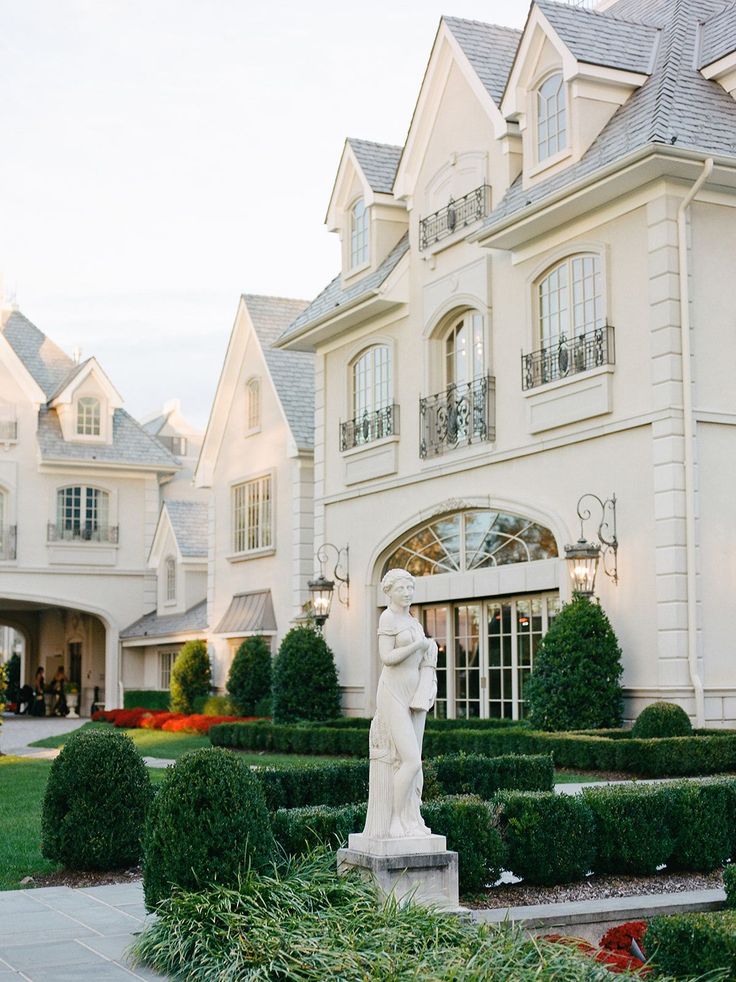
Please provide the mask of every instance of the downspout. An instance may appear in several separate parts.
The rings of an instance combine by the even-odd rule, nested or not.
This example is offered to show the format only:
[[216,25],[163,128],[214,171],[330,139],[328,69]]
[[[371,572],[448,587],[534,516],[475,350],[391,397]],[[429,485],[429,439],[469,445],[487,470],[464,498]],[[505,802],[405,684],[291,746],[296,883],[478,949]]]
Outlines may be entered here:
[[690,322],[690,307],[687,232],[687,214],[691,203],[713,171],[714,159],[709,157],[704,163],[703,170],[691,189],[679,206],[677,214],[678,239],[683,400],[686,539],[687,625],[688,661],[690,680],[694,691],[696,726],[703,727],[705,722],[703,681],[698,672],[697,655],[697,606],[694,453],[695,429],[692,402],[692,380]]

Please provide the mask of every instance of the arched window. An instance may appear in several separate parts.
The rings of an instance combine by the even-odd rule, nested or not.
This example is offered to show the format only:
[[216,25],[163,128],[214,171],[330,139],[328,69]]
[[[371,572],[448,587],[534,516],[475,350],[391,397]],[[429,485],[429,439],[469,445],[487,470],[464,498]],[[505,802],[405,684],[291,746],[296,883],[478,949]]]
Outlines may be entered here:
[[353,206],[350,213],[350,267],[354,268],[362,265],[368,261],[369,251],[368,220],[368,213],[363,199],[359,199]]
[[167,602],[176,601],[176,561],[172,556],[166,558],[165,569],[166,578],[165,581],[165,594]]
[[603,326],[605,322],[604,303],[600,257],[594,254],[581,254],[567,258],[549,270],[539,282],[537,290],[538,308],[539,340],[543,348],[563,340],[573,340]]
[[478,570],[503,565],[553,558],[558,556],[556,541],[550,530],[522,516],[491,510],[472,510],[438,518],[407,536],[388,558],[384,566],[384,573],[391,568],[402,568],[419,577],[451,572]]
[[483,319],[479,313],[468,312],[452,325],[445,338],[445,382],[447,386],[467,383],[484,375],[486,370]]
[[542,161],[564,149],[567,144],[566,99],[563,78],[559,72],[548,77],[537,90],[537,148],[538,160]]
[[57,490],[57,523],[50,537],[65,540],[83,540],[103,542],[117,542],[117,529],[109,526],[109,494],[97,488],[84,486],[69,486]]
[[246,384],[246,426],[249,431],[254,431],[259,429],[261,425],[261,402],[260,379],[253,377]]
[[77,422],[76,431],[78,435],[93,436],[99,436],[101,432],[101,418],[100,401],[93,397],[82,397],[77,402]]

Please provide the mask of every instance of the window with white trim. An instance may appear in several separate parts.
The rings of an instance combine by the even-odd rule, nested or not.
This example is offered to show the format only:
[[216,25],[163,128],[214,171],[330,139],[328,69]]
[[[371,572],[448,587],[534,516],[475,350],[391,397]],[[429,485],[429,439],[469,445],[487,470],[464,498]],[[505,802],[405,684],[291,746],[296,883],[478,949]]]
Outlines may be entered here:
[[479,313],[468,312],[452,325],[445,338],[445,382],[447,386],[467,383],[484,375],[486,370],[483,319]]
[[352,378],[353,382],[353,415],[356,420],[365,415],[369,415],[390,405],[392,401],[391,352],[387,345],[376,345],[361,354],[353,364]]
[[368,261],[369,253],[369,237],[368,212],[362,197],[353,206],[350,213],[350,269],[363,265]]
[[97,488],[85,486],[68,486],[57,490],[57,514],[56,537],[65,540],[80,539],[94,541],[115,541],[116,531],[109,526],[110,496],[107,492]]
[[568,257],[549,270],[539,282],[537,289],[539,341],[542,347],[579,337],[604,326],[605,318],[601,263],[600,257],[595,254],[581,254]]
[[101,432],[101,409],[99,399],[92,397],[80,397],[77,402],[77,412],[76,431],[77,435],[90,436],[99,436]]
[[565,89],[562,74],[556,73],[547,78],[537,89],[537,157],[540,162],[558,153],[567,146],[567,113]]
[[249,432],[254,431],[259,429],[261,425],[261,400],[260,379],[256,377],[249,379],[246,385],[246,427]]
[[159,661],[159,688],[162,690],[169,690],[171,681],[172,668],[176,658],[177,650],[162,650],[160,649],[158,653]]
[[270,474],[260,478],[233,486],[232,495],[233,547],[234,553],[249,553],[271,548],[273,544],[272,523],[272,479]]
[[165,571],[165,594],[167,602],[171,602],[176,601],[176,561],[172,556],[166,558]]

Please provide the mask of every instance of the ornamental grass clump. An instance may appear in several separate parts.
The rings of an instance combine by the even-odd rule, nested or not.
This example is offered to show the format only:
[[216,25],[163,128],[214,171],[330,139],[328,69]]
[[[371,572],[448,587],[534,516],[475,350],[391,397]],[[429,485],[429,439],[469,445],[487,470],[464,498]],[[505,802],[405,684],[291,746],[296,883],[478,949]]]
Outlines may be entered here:
[[170,708],[173,713],[190,714],[194,712],[194,702],[197,697],[209,695],[211,685],[211,671],[206,642],[199,640],[185,642],[177,655],[172,668],[170,687],[171,694]]
[[62,863],[67,869],[108,870],[138,865],[141,855],[141,842],[146,816],[153,798],[153,792],[146,766],[129,736],[115,731],[91,730],[72,733],[51,766],[42,808],[42,853],[47,858]]
[[275,844],[261,785],[247,765],[234,754],[214,747],[186,753],[167,772],[149,814],[145,829],[143,870],[146,907],[152,910],[177,887],[196,890],[218,883],[234,886],[243,870],[262,870],[270,865],[275,856]]
[[552,731],[610,728],[620,727],[622,721],[621,650],[608,618],[599,604],[581,596],[575,596],[554,619],[535,656],[534,671],[526,683],[525,692],[528,708],[528,720],[534,729]]
[[692,736],[692,725],[689,717],[683,708],[678,705],[667,702],[657,702],[648,706],[640,713],[633,726],[631,733],[631,738],[644,739]]
[[340,716],[340,701],[338,679],[333,654],[321,634],[306,626],[299,626],[291,629],[284,637],[273,665],[273,717],[275,723],[287,723],[303,720],[327,720]]

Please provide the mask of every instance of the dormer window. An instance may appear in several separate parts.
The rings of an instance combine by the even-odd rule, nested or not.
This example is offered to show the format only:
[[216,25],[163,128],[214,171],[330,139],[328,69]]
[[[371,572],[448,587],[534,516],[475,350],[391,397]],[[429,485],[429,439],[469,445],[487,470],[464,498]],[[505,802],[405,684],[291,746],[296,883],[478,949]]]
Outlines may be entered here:
[[261,397],[260,382],[259,378],[253,377],[246,384],[246,429],[248,433],[255,432],[259,430],[261,426]]
[[539,163],[567,148],[567,111],[565,90],[562,73],[555,73],[547,78],[537,89],[537,154]]
[[101,414],[100,401],[92,397],[81,397],[77,403],[77,410],[76,433],[81,436],[100,436],[101,432]]
[[171,556],[166,559],[165,570],[165,594],[167,602],[176,602],[176,560]]
[[368,213],[363,199],[361,197],[353,206],[350,213],[350,265],[351,269],[361,266],[368,262],[369,252],[368,221]]

